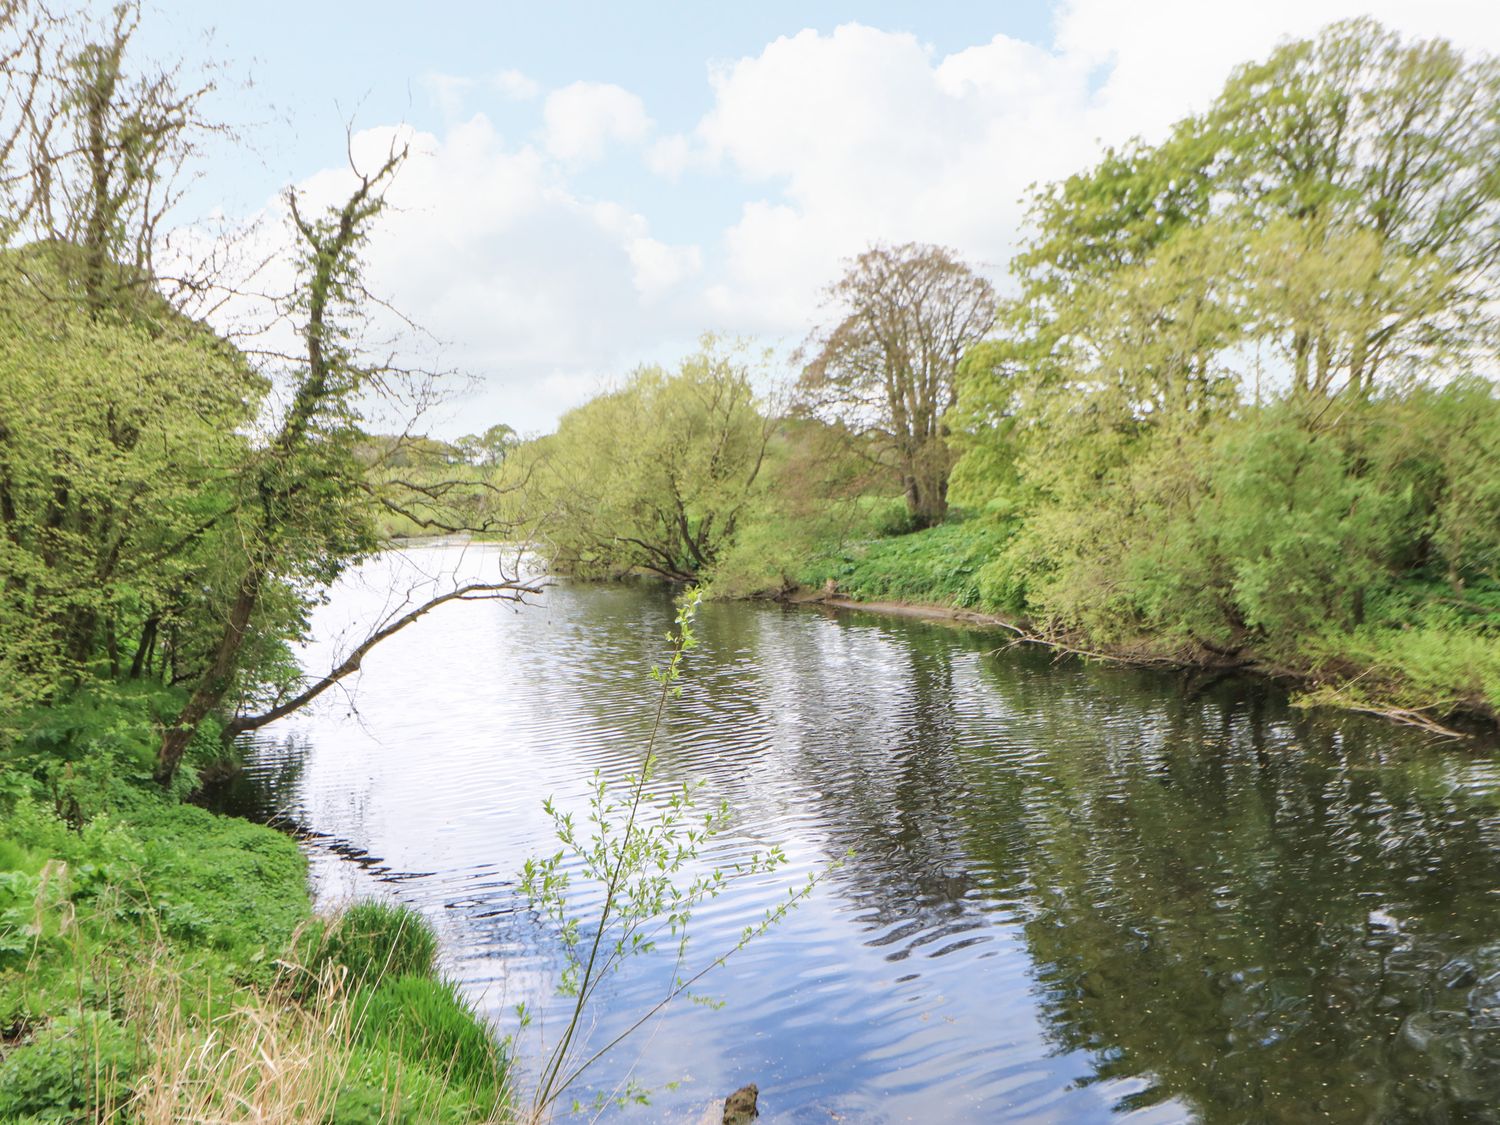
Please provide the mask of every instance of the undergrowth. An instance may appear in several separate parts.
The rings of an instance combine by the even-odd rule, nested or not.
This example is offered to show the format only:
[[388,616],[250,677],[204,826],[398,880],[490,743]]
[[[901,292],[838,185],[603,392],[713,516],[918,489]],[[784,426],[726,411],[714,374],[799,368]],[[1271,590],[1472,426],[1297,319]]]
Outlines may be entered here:
[[[379,1122],[461,1123],[510,1120],[504,1046],[451,985],[436,975],[436,935],[418,913],[386,903],[357,904],[336,918],[312,917],[303,858],[294,840],[272,829],[182,803],[182,791],[164,792],[149,779],[152,720],[160,700],[128,691],[66,701],[0,742],[0,1123],[284,1122],[293,1125],[375,1125]],[[219,750],[205,744],[199,761]]]
[[978,576],[980,569],[1012,535],[1011,525],[982,519],[946,523],[924,530],[896,536],[863,540],[809,559],[797,579],[808,588],[823,588],[832,580],[840,593],[862,600],[907,600],[965,608],[980,608],[983,602]]

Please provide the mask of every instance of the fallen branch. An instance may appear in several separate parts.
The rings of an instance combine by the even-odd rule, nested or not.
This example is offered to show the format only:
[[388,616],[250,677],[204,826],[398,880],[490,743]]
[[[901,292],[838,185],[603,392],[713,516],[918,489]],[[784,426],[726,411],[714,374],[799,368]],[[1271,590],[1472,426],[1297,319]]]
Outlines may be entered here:
[[[1387,708],[1365,705],[1357,705],[1343,700],[1332,704],[1344,710],[1380,717],[1398,724],[1416,728],[1446,740],[1463,741],[1468,737],[1465,733],[1442,725],[1419,709],[1393,707]],[[1324,701],[1310,698],[1306,705],[1315,706],[1324,705]]]

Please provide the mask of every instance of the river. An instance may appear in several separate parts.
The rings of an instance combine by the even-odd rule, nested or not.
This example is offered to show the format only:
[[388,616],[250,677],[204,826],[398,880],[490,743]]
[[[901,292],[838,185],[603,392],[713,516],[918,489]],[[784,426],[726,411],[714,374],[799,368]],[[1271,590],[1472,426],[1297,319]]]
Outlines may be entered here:
[[[1493,749],[1446,747],[1377,720],[1298,713],[1268,684],[1096,665],[1008,647],[1004,635],[923,621],[766,604],[708,603],[661,746],[661,781],[701,780],[703,801],[727,800],[733,816],[704,859],[724,867],[774,843],[788,855],[782,871],[741,881],[694,917],[688,963],[711,960],[808,873],[825,872],[810,900],[702,982],[719,1005],[677,1005],[610,1054],[587,1076],[587,1093],[618,1090],[628,1076],[655,1090],[651,1105],[609,1111],[619,1121],[693,1120],[704,1105],[753,1080],[766,1122],[1489,1121],[1500,1103],[1500,758]],[[669,593],[651,586],[560,584],[526,609],[485,602],[445,607],[372,652],[356,684],[256,738],[240,802],[322,835],[308,844],[322,900],[385,894],[422,910],[440,929],[445,967],[501,1029],[514,1031],[518,1001],[539,1014],[516,1048],[524,1073],[562,1023],[556,935],[518,896],[518,872],[526,857],[557,850],[543,798],[581,813],[594,771],[616,786],[640,766],[655,696],[646,670],[662,656],[674,609]],[[347,622],[386,604],[404,574],[482,571],[498,548],[436,545],[378,559],[338,588],[319,616],[313,667]],[[676,967],[668,952],[636,959],[601,991],[588,1034],[602,1044],[660,998]]]

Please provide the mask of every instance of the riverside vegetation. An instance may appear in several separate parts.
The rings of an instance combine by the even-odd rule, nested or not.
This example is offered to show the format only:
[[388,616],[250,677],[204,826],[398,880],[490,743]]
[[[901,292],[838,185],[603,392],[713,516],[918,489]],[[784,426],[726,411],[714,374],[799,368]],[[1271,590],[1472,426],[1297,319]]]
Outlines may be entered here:
[[[520,484],[496,479],[514,436],[499,425],[457,448],[416,436],[413,423],[436,393],[437,375],[370,358],[362,343],[375,302],[362,286],[360,252],[406,153],[395,147],[351,168],[344,195],[322,211],[290,190],[278,215],[298,271],[292,289],[267,303],[212,268],[236,247],[215,243],[203,268],[175,250],[170,271],[157,262],[178,179],[214,127],[203,112],[214,87],[134,59],[139,7],[127,2],[100,16],[17,2],[0,8],[0,1121],[25,1122],[235,1120],[336,1123],[509,1121],[544,1116],[572,1079],[554,1069],[529,1113],[511,1091],[507,1044],[436,969],[436,936],[417,913],[371,902],[327,918],[312,915],[304,860],[290,836],[190,804],[204,777],[235,768],[233,738],[299,709],[355,672],[370,649],[432,610],[458,601],[517,600],[539,588],[513,557],[488,577],[423,576],[320,674],[305,671],[294,654],[331,582],[379,550],[391,531],[518,534]],[[637,865],[670,846],[683,864],[695,858],[699,829],[682,838],[669,823],[636,834],[633,812],[609,843]],[[205,325],[203,311],[236,300],[253,308],[243,341],[293,338],[291,351],[243,346]],[[652,884],[676,926],[720,883],[679,895],[659,879]],[[367,416],[412,405],[400,437],[378,436]],[[652,924],[656,912],[622,891],[616,919]],[[570,910],[566,886],[553,880],[543,898],[551,910]]]
[[513,577],[438,592],[382,623],[328,676],[303,678],[289,646],[303,636],[320,587],[379,545],[375,514],[417,510],[428,523],[462,507],[449,486],[403,485],[387,465],[409,442],[372,445],[363,438],[356,405],[379,391],[421,392],[426,377],[361,359],[358,250],[402,153],[390,152],[321,217],[289,193],[284,214],[300,260],[297,287],[284,299],[301,352],[255,359],[195,317],[195,300],[224,300],[223,280],[177,255],[171,272],[157,266],[158,229],[178,197],[173,185],[212,127],[201,111],[213,86],[132,58],[139,9],[126,3],[99,17],[13,2],[0,8],[0,1121],[17,1122],[240,1120],[369,1122],[490,1120],[507,1111],[505,1048],[435,968],[436,937],[417,914],[370,903],[333,919],[312,917],[304,859],[290,836],[185,803],[204,772],[231,760],[227,737],[298,706],[355,669],[365,649],[435,605],[457,597],[517,596],[527,585]]
[[1030,230],[1003,298],[947,249],[872,247],[830,291],[835,319],[807,341],[796,386],[768,401],[762,358],[712,339],[674,371],[651,367],[564,417],[555,434],[520,442],[504,425],[458,444],[377,435],[364,410],[381,392],[425,402],[431,379],[366,357],[359,252],[404,154],[384,153],[321,215],[290,193],[283,212],[300,271],[283,303],[299,343],[294,355],[261,356],[204,326],[223,279],[155,259],[176,175],[212,128],[199,112],[212,87],[131,63],[136,8],[69,18],[20,2],[0,9],[0,787],[0,1119],[28,1121],[230,1119],[471,1121],[508,1114],[505,1049],[434,969],[434,937],[414,914],[366,904],[333,921],[311,917],[303,862],[288,836],[186,804],[201,777],[232,758],[227,740],[306,704],[355,670],[370,647],[438,605],[533,590],[518,572],[429,594],[381,623],[326,675],[304,673],[292,653],[324,588],[394,533],[532,534],[556,570],[591,577],[646,573],[732,597],[815,589],[974,608],[1006,617],[1030,638],[1132,658],[1272,670],[1301,680],[1313,701],[1381,710],[1424,724],[1500,713],[1500,444],[1494,285],[1500,238],[1500,64],[1356,20],[1239,69],[1210,110],[1034,195]]
[[[1368,19],[1339,24],[1239,69],[1207,112],[1181,121],[1161,144],[1131,143],[1064,182],[1036,189],[1011,293],[1001,301],[947,250],[913,245],[870,249],[829,292],[839,317],[809,340],[788,410],[753,399],[754,363],[714,345],[673,375],[653,368],[564,418],[558,431],[513,455],[554,489],[553,563],[583,576],[639,571],[702,579],[726,597],[830,588],[860,599],[907,599],[998,614],[1030,639],[1130,659],[1270,671],[1302,684],[1304,701],[1373,710],[1434,728],[1449,716],[1500,717],[1500,403],[1494,378],[1500,325],[1493,300],[1500,244],[1500,61],[1466,57],[1442,40],[1405,41]],[[601,473],[599,458],[622,455],[627,473]]]

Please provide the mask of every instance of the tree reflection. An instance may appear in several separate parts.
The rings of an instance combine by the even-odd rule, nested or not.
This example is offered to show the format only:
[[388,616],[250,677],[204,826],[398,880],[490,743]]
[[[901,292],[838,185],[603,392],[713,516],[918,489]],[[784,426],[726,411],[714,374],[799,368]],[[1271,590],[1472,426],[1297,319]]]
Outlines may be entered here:
[[1073,696],[1029,712],[1042,759],[1024,772],[1028,828],[1021,857],[1010,840],[996,851],[992,800],[963,803],[971,847],[998,869],[1021,863],[1030,892],[1025,938],[1034,956],[1039,997],[1060,1049],[1091,1052],[1098,1079],[1149,1074],[1153,1081],[1129,1105],[1185,1096],[1210,1121],[1425,1120],[1469,1119],[1500,1099],[1500,1026],[1483,1014],[1500,988],[1500,841],[1491,800],[1457,787],[1443,766],[1393,752],[1390,731],[1364,723],[1289,719],[1256,688],[1228,689],[1209,700],[1135,698],[1142,711],[1133,722],[1108,721],[1083,678],[1072,677]]

